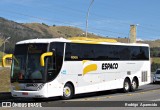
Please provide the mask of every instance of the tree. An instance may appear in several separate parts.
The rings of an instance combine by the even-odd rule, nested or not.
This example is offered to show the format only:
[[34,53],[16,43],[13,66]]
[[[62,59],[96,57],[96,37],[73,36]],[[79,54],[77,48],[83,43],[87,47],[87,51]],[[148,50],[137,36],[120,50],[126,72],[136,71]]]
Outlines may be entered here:
[[151,65],[151,71],[154,72],[159,68],[160,68],[160,64],[156,63],[153,62]]

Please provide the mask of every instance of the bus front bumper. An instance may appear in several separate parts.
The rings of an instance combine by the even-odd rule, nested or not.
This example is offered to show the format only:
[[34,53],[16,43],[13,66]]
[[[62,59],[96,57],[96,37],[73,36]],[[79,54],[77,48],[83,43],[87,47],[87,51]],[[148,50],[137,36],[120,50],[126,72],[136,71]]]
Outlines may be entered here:
[[14,97],[23,97],[36,98],[47,98],[47,94],[45,92],[39,91],[16,91],[14,89],[11,93],[13,98]]

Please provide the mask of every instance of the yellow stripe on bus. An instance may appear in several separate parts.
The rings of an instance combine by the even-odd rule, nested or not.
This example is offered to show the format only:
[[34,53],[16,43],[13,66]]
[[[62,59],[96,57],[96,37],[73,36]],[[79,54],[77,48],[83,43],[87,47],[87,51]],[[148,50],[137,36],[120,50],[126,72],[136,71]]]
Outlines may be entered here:
[[101,42],[97,42],[89,41],[77,40],[72,40],[71,42],[75,43],[79,43],[92,44],[101,44]]
[[91,64],[87,66],[83,69],[83,75],[87,74],[89,72],[96,71],[97,69],[97,65],[95,64]]
[[83,64],[90,61],[91,60],[83,60]]
[[92,44],[102,44],[102,42],[116,43],[118,41],[114,39],[100,38],[94,38],[80,37],[72,37],[68,39],[72,41],[71,42],[77,43],[81,43]]

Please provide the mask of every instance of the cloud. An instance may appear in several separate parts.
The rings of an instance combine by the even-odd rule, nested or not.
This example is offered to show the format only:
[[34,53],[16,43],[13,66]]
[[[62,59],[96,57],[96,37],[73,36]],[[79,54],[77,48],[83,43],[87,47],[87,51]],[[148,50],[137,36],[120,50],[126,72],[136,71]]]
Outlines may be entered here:
[[137,38],[136,41],[145,41],[143,39],[139,38]]

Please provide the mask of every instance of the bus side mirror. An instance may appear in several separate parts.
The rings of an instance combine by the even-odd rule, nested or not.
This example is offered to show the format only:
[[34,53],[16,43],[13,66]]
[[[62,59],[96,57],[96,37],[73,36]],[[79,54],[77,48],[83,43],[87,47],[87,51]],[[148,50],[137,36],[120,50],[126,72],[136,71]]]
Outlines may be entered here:
[[13,54],[8,54],[4,56],[3,55],[2,62],[2,67],[5,67],[6,65],[6,59],[8,58],[12,58],[13,56]]
[[53,56],[53,52],[45,52],[47,53],[43,53],[40,58],[40,64],[41,66],[45,66],[44,59],[44,58],[49,56]]

